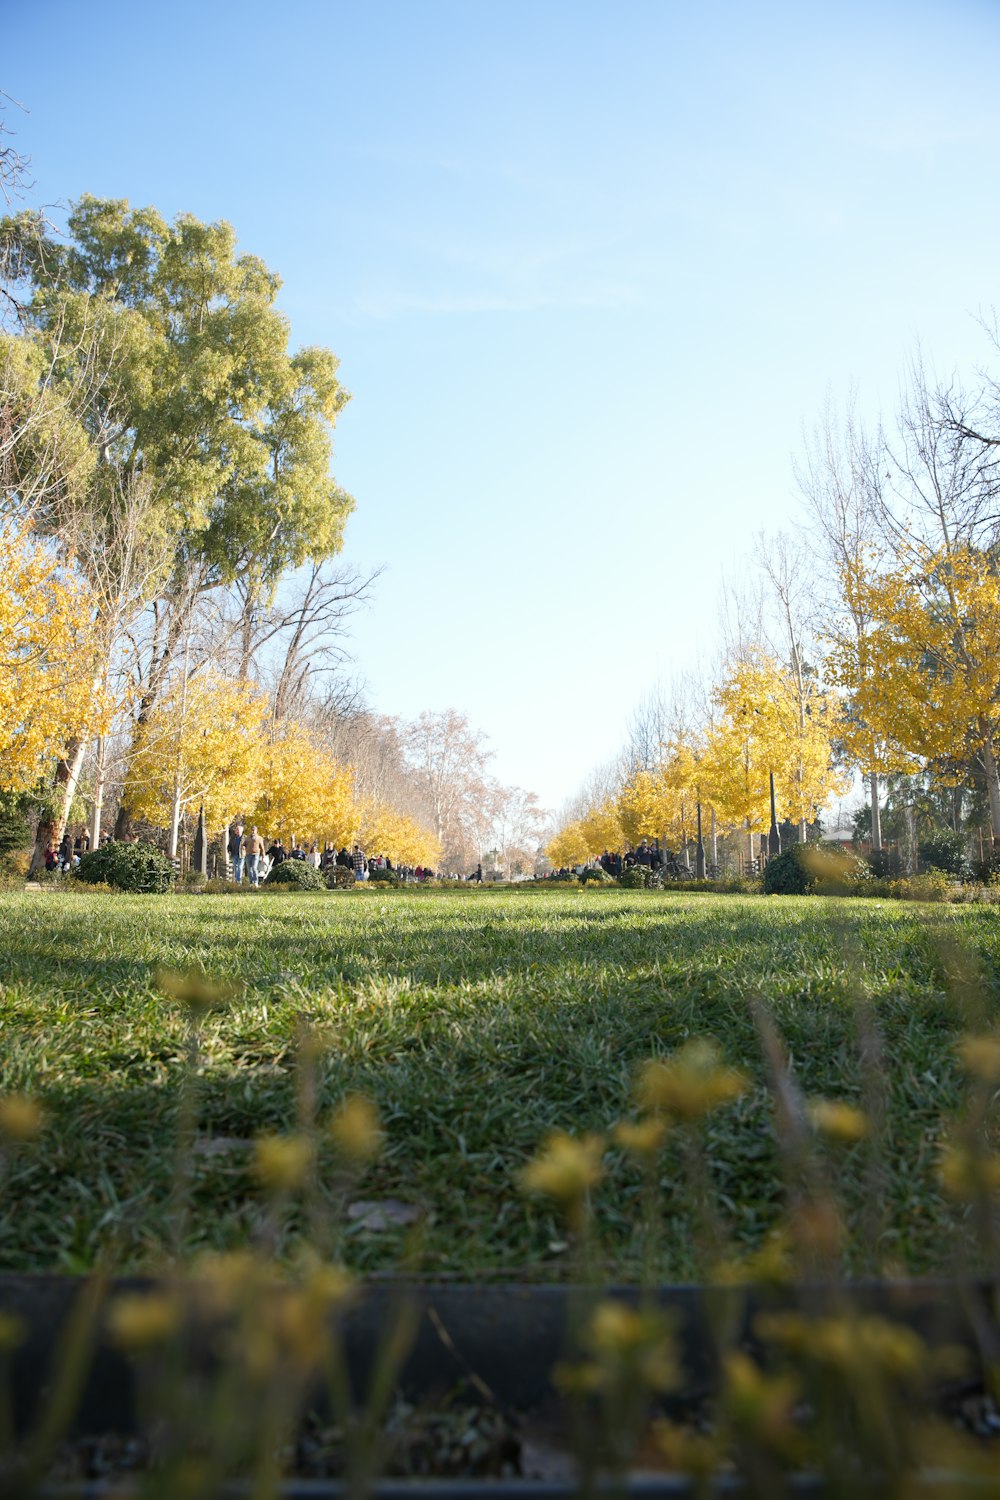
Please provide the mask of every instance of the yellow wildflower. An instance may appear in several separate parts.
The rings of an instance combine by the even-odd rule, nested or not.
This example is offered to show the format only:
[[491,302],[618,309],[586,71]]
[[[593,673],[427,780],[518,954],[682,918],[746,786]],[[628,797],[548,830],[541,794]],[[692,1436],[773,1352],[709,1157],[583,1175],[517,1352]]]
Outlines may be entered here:
[[867,1116],[860,1110],[843,1102],[822,1100],[816,1100],[809,1105],[808,1113],[814,1127],[819,1131],[833,1138],[846,1142],[857,1142],[869,1134],[870,1126]]
[[129,1352],[135,1352],[161,1344],[166,1341],[177,1328],[180,1320],[180,1308],[175,1297],[162,1293],[121,1294],[109,1307],[107,1318],[109,1330],[114,1341],[119,1347]]
[[0,1313],[0,1354],[11,1352],[23,1342],[27,1332],[26,1326],[23,1320],[12,1314]]
[[356,1094],[346,1097],[330,1123],[330,1135],[343,1154],[359,1165],[365,1164],[377,1158],[381,1151],[385,1136],[380,1124],[379,1113],[374,1103],[364,1095]]
[[290,1192],[302,1186],[307,1179],[314,1157],[313,1140],[303,1135],[280,1136],[271,1135],[258,1138],[255,1144],[255,1170],[257,1176],[265,1188],[275,1192]]
[[664,1418],[657,1418],[652,1425],[652,1433],[655,1444],[665,1459],[670,1469],[698,1480],[707,1480],[714,1476],[719,1468],[722,1455],[718,1441],[693,1430],[683,1428]]
[[794,1408],[800,1394],[800,1386],[795,1377],[788,1375],[766,1376],[747,1355],[739,1351],[732,1351],[725,1358],[725,1406],[737,1430],[747,1433],[773,1447],[782,1448],[794,1434]]
[[603,1176],[602,1161],[605,1141],[599,1136],[590,1134],[578,1140],[562,1132],[554,1132],[547,1138],[542,1151],[522,1171],[520,1181],[524,1192],[548,1196],[566,1205],[579,1204]]
[[651,1060],[645,1063],[640,1073],[637,1090],[638,1101],[643,1108],[684,1121],[693,1121],[740,1096],[748,1086],[744,1074],[721,1065],[718,1045],[710,1039],[696,1039],[685,1044],[667,1061]]
[[210,1310],[218,1314],[230,1312],[242,1302],[254,1302],[261,1291],[274,1282],[273,1272],[263,1260],[246,1250],[236,1250],[231,1252],[209,1252],[199,1259],[194,1276],[194,1283],[204,1303]]
[[633,1349],[643,1341],[645,1330],[643,1320],[635,1310],[623,1301],[615,1299],[601,1302],[593,1313],[588,1334],[588,1344],[597,1351],[603,1353],[621,1353]]
[[666,1137],[667,1128],[663,1119],[649,1118],[639,1122],[621,1121],[614,1127],[613,1136],[615,1142],[625,1150],[640,1157],[652,1157],[660,1150]]
[[963,1145],[953,1145],[944,1152],[939,1168],[939,1179],[948,1194],[959,1200],[970,1201],[990,1196],[1000,1188],[1000,1157],[976,1152]]
[[209,980],[202,969],[192,968],[187,974],[169,970],[159,970],[156,976],[157,987],[164,993],[187,1007],[194,1016],[200,1016],[227,1003],[235,995],[235,987],[228,982]]
[[960,1060],[966,1072],[986,1083],[991,1084],[1000,1082],[1000,1037],[995,1033],[991,1035],[967,1036],[961,1039],[957,1048]]
[[26,1096],[18,1094],[10,1094],[0,1099],[0,1134],[11,1140],[24,1142],[34,1139],[39,1135],[43,1124],[43,1114],[38,1104]]
[[796,1205],[789,1217],[789,1229],[792,1240],[801,1249],[826,1259],[831,1260],[839,1254],[843,1244],[845,1235],[843,1220],[834,1201],[828,1198],[820,1198]]

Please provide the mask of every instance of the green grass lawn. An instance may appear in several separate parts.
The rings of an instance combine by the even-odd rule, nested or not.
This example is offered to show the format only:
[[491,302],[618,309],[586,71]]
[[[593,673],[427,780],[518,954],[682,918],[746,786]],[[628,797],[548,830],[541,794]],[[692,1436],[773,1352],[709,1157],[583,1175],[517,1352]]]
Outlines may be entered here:
[[[387,1149],[354,1193],[366,1199],[396,1198],[421,1209],[423,1223],[405,1253],[426,1274],[551,1279],[566,1274],[565,1236],[555,1213],[517,1192],[516,1173],[549,1130],[605,1130],[627,1113],[636,1064],[701,1034],[717,1037],[727,1061],[748,1070],[754,1086],[706,1127],[712,1176],[732,1239],[746,1250],[759,1244],[781,1213],[780,1175],[770,1100],[750,1002],[765,998],[785,1039],[795,1076],[805,1095],[860,1101],[858,1000],[869,1001],[883,1045],[885,1141],[874,1169],[867,1144],[830,1151],[830,1164],[850,1220],[878,1225],[878,1245],[853,1244],[854,1269],[930,1272],[948,1267],[962,1231],[961,1214],[937,1189],[936,1162],[947,1122],[961,1106],[962,1080],[952,1047],[970,1002],[995,1017],[1000,976],[1000,927],[993,909],[812,898],[776,899],[611,891],[365,892],[347,894],[139,897],[47,893],[0,895],[0,1016],[4,1030],[0,1092],[22,1091],[41,1099],[49,1122],[39,1142],[17,1150],[7,1164],[0,1218],[0,1270],[83,1270],[102,1258],[120,1268],[155,1267],[170,1236],[170,1193],[185,1042],[186,1017],[156,986],[157,967],[204,970],[241,986],[237,1000],[205,1021],[189,1247],[231,1246],[259,1233],[264,1209],[246,1150],[204,1146],[295,1128],[297,1039],[305,1021],[322,1028],[329,1042],[318,1063],[319,1105],[325,1113],[350,1089],[376,1100],[388,1134]],[[603,1255],[613,1276],[638,1274],[640,1174],[614,1152],[595,1202]],[[695,1275],[697,1231],[672,1149],[663,1155],[658,1272],[665,1281]],[[399,1264],[406,1231],[353,1229],[343,1248],[352,1265],[369,1271]]]

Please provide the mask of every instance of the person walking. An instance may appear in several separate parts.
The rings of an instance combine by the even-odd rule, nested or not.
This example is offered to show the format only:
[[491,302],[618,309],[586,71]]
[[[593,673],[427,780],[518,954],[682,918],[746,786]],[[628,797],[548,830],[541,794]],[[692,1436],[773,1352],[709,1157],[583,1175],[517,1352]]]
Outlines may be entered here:
[[227,851],[232,864],[234,881],[238,886],[241,882],[243,873],[245,852],[243,838],[244,826],[241,821],[237,821],[233,826],[228,842]]
[[265,851],[265,844],[255,824],[244,841],[247,878],[252,888],[259,889],[261,861]]

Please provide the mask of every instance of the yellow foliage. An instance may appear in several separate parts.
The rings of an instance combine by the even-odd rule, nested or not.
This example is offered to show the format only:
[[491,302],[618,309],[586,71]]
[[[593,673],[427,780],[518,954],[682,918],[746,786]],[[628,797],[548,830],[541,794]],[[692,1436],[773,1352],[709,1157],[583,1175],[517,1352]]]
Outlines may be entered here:
[[420,866],[437,870],[441,859],[441,844],[433,833],[390,806],[373,800],[367,800],[355,805],[354,836],[366,852],[373,855],[385,855],[397,865]]
[[800,682],[764,651],[753,651],[736,664],[714,694],[718,714],[699,765],[699,776],[710,801],[726,822],[753,830],[765,827],[770,819],[769,774],[774,773],[778,818],[798,823],[811,821],[830,796],[847,788],[846,778],[833,766],[833,740],[841,731],[840,705],[808,678]]
[[256,686],[208,674],[172,683],[136,741],[129,768],[129,804],[134,814],[157,826],[169,826],[175,786],[179,792],[181,809],[195,809],[204,802],[207,827],[216,827],[234,811],[254,803],[263,776],[263,737],[267,703]]
[[28,791],[46,770],[46,763],[63,754],[69,741],[83,734],[101,716],[93,688],[96,658],[95,641],[87,598],[79,581],[65,568],[60,566],[30,531],[0,521],[0,788],[12,791]]
[[303,840],[331,841],[339,846],[351,842],[357,819],[353,795],[353,776],[351,770],[325,751],[301,725],[289,720],[280,725],[274,740],[262,745],[260,774],[257,784],[258,799],[251,819],[271,837],[281,834]]
[[832,641],[829,662],[830,678],[850,695],[853,711],[845,739],[854,758],[872,770],[908,769],[930,758],[963,758],[995,733],[1000,682],[1000,580],[995,559],[966,545],[936,550],[919,550],[883,572],[857,566],[841,571],[841,588],[854,609],[870,622],[862,638]]
[[571,868],[586,863],[589,856],[589,846],[580,821],[569,825],[554,836],[545,849],[546,856],[555,869]]

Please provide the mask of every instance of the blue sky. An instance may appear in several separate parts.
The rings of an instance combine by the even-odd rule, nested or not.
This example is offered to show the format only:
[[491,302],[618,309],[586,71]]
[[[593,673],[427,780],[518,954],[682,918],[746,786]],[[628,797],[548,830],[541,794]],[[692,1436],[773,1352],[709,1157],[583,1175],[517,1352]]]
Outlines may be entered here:
[[804,433],[855,387],[863,415],[891,410],[902,370],[918,339],[937,369],[971,371],[989,358],[975,315],[996,303],[1000,210],[1000,5],[979,0],[860,4],[503,3],[181,3],[152,7],[38,0],[5,14],[2,87],[30,111],[6,116],[32,160],[36,202],[65,203],[85,191],[234,223],[242,244],[280,273],[294,343],[331,346],[353,398],[337,426],[335,474],[357,498],[345,555],[362,567],[385,564],[373,607],[355,623],[355,651],[375,708],[405,715],[455,705],[491,736],[498,774],[557,804],[617,748],[623,720],[648,686],[713,655],[718,579],[746,568],[756,532],[789,524],[797,507],[792,466]]

